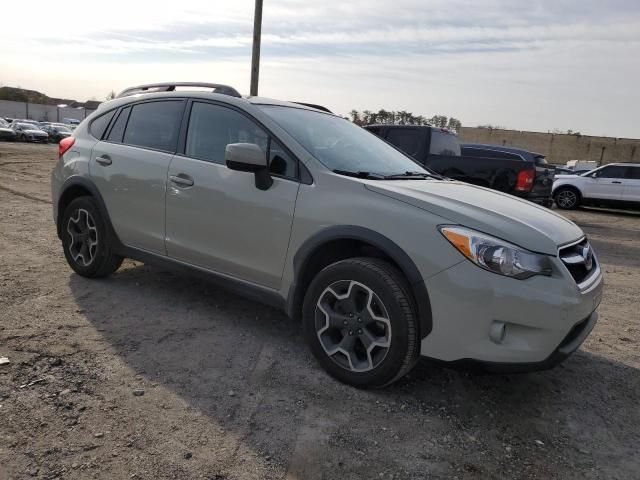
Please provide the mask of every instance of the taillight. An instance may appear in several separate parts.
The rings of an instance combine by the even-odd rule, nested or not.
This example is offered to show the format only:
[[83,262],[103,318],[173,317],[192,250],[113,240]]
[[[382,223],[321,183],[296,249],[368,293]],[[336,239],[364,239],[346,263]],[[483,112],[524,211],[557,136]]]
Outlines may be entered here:
[[518,173],[515,189],[516,191],[527,192],[531,191],[534,182],[535,176],[535,170],[523,170]]
[[71,137],[69,137],[62,139],[59,143],[59,158],[60,158],[73,146],[75,142],[75,138]]

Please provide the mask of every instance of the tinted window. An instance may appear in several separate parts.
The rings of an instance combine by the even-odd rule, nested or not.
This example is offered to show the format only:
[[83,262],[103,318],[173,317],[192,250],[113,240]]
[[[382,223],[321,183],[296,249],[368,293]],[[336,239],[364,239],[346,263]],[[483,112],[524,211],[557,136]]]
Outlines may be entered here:
[[401,128],[403,129],[391,128],[388,132],[387,137],[387,141],[409,155],[416,156],[419,150],[421,134],[417,129],[409,129]]
[[203,103],[194,103],[191,110],[186,142],[185,155],[221,164],[225,164],[225,147],[231,143],[254,143],[261,147],[266,154],[268,146],[268,136],[262,129],[243,115],[229,108]]
[[[89,128],[91,135],[98,139],[102,139],[102,135],[103,136],[108,125],[115,114],[115,109],[102,115],[93,120]],[[67,130],[65,127],[56,127],[59,128],[63,128]]]
[[278,143],[272,140],[269,145],[269,170],[272,174],[286,177],[297,178],[297,161],[290,156]]
[[629,167],[631,170],[631,176],[630,178],[638,180],[640,180],[640,167]]
[[109,141],[121,143],[131,108],[127,107],[122,109],[119,114],[108,135],[107,140]]
[[457,137],[451,133],[440,131],[435,129],[431,129],[430,154],[440,155],[457,156],[461,156],[461,149]]
[[620,166],[607,166],[598,171],[598,178],[625,178],[627,174],[628,167]]
[[183,101],[159,101],[140,104],[133,106],[124,136],[123,143],[130,145],[171,152],[175,151],[182,115]]

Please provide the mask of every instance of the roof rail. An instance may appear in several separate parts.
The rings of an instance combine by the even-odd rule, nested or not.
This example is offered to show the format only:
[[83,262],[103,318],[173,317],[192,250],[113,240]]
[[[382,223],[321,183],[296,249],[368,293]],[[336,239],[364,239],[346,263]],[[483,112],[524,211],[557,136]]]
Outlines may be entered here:
[[295,101],[291,103],[293,103],[305,106],[319,110],[329,113],[334,113],[325,107],[320,105],[302,102],[295,102]]
[[124,97],[142,93],[167,92],[176,90],[176,87],[192,87],[209,88],[213,89],[213,93],[217,93],[237,97],[241,97],[241,94],[231,86],[219,84],[198,82],[171,82],[167,83],[159,83],[142,85],[128,88],[119,93],[116,98]]

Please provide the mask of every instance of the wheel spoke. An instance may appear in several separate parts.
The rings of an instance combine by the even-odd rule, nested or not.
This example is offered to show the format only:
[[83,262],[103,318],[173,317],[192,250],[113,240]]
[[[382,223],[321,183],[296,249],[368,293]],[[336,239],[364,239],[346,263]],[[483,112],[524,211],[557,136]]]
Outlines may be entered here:
[[94,220],[87,210],[83,209],[79,209],[70,216],[67,226],[67,232],[70,237],[69,252],[73,260],[82,266],[89,266],[93,261],[97,252],[98,242],[98,232]]
[[385,358],[391,343],[391,323],[386,309],[380,299],[372,289],[359,282],[351,280],[344,280],[332,283],[320,296],[316,305],[316,328],[318,340],[327,355],[343,368],[356,372],[365,372],[377,367]]

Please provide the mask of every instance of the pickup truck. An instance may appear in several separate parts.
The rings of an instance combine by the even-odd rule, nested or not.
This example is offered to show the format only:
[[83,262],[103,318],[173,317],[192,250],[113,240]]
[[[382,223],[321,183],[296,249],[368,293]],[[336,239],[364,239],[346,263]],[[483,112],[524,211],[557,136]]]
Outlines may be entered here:
[[364,128],[387,141],[422,165],[446,177],[489,188],[514,195],[548,207],[552,206],[551,192],[555,171],[553,166],[549,165],[543,155],[532,153],[525,150],[501,146],[472,144],[460,145],[457,136],[446,129],[428,126],[400,125],[383,125],[364,126]]

